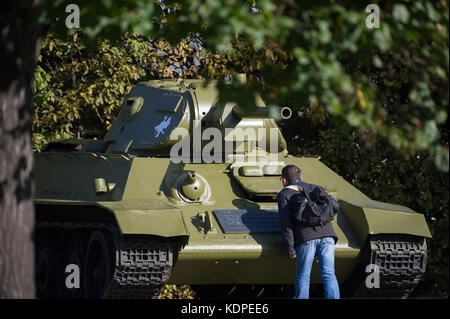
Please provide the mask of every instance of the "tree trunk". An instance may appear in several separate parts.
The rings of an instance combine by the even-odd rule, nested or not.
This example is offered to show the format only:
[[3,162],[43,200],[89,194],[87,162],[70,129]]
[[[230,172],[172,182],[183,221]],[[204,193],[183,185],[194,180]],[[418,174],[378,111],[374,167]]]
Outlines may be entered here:
[[0,298],[34,298],[35,294],[34,273],[34,247],[32,235],[34,225],[33,188],[32,180],[33,158],[31,140],[32,116],[32,85],[35,62],[39,45],[39,26],[37,22],[35,6],[19,8],[16,0],[2,0],[0,7],[0,158]]

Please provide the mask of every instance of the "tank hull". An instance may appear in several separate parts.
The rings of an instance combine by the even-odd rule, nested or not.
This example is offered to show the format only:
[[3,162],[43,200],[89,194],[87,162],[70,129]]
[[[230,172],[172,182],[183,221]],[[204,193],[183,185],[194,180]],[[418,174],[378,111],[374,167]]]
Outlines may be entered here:
[[[52,220],[87,223],[92,219],[102,223],[104,216],[109,216],[109,221],[117,227],[117,236],[133,235],[156,236],[163,238],[178,238],[180,243],[168,282],[176,284],[292,284],[295,274],[295,262],[287,258],[285,243],[272,218],[268,229],[227,229],[230,225],[218,219],[216,212],[226,210],[232,213],[239,211],[258,211],[263,221],[266,215],[277,211],[277,205],[273,197],[250,199],[244,188],[233,175],[230,163],[212,164],[174,164],[167,158],[147,158],[118,155],[99,155],[91,153],[45,153],[37,156],[36,185],[36,205],[41,208],[38,212],[38,221],[46,223],[46,208],[53,207]],[[333,172],[316,158],[285,157],[280,159],[285,165],[293,164],[302,168],[305,182],[321,185],[341,203],[342,211],[332,223],[338,237],[335,253],[336,275],[340,283],[347,282],[359,264],[365,262],[363,248],[367,246],[370,236],[382,234],[402,234],[425,238],[431,237],[424,216],[405,207],[373,201]],[[207,182],[210,195],[203,203],[182,203],[171,193],[170,180],[186,171],[193,171]],[[96,193],[95,180],[100,178],[115,186],[106,193]],[[311,283],[320,283],[320,275],[316,261],[312,270]],[[65,207],[71,207],[70,220],[65,217]],[[89,214],[83,213],[88,207]]]

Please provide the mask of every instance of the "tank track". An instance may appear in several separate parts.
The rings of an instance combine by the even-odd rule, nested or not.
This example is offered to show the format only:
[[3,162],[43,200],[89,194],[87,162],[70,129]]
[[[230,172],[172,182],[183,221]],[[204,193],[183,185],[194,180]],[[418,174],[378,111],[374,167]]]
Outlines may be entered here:
[[363,268],[363,273],[359,277],[359,285],[354,291],[353,298],[407,298],[418,283],[421,277],[425,271],[427,255],[426,238],[408,235],[386,234],[381,235],[371,236],[369,242],[370,256],[367,264],[363,265],[365,267],[369,264],[377,265],[379,270],[379,287],[368,288],[366,282],[367,277],[375,270],[368,271],[367,274]]
[[174,239],[154,236],[134,235],[120,235],[118,229],[115,225],[108,223],[82,223],[60,222],[37,222],[36,227],[41,230],[46,229],[68,229],[84,231],[102,230],[110,233],[112,242],[110,243],[113,248],[114,263],[113,264],[114,270],[111,281],[108,285],[102,298],[113,299],[152,299],[157,298],[162,287],[167,283],[181,243]]
[[156,298],[164,285],[169,279],[173,263],[173,255],[171,243],[163,240],[157,240],[143,236],[122,236],[118,247],[116,247],[116,263],[113,277],[103,297],[103,298],[118,299],[132,298],[147,299]]

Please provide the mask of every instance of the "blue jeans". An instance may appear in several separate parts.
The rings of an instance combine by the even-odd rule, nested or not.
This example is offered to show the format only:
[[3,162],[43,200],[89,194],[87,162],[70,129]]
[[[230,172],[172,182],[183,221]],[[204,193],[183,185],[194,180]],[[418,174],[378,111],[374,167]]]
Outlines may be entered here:
[[308,241],[296,247],[296,266],[295,293],[297,299],[309,299],[310,277],[311,269],[316,251],[318,258],[321,278],[324,288],[325,298],[330,299],[339,299],[340,297],[339,286],[335,275],[334,264],[334,255],[335,243],[333,237],[325,237]]

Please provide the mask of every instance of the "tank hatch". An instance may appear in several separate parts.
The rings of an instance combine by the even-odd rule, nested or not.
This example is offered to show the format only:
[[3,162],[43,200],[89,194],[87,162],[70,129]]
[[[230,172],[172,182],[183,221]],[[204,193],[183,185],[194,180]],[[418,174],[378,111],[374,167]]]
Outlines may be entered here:
[[275,199],[277,195],[282,188],[281,175],[281,170],[286,165],[282,162],[267,162],[245,163],[237,163],[232,164],[232,171],[234,179],[236,180],[245,191],[250,198],[259,197],[268,197],[272,199]]

